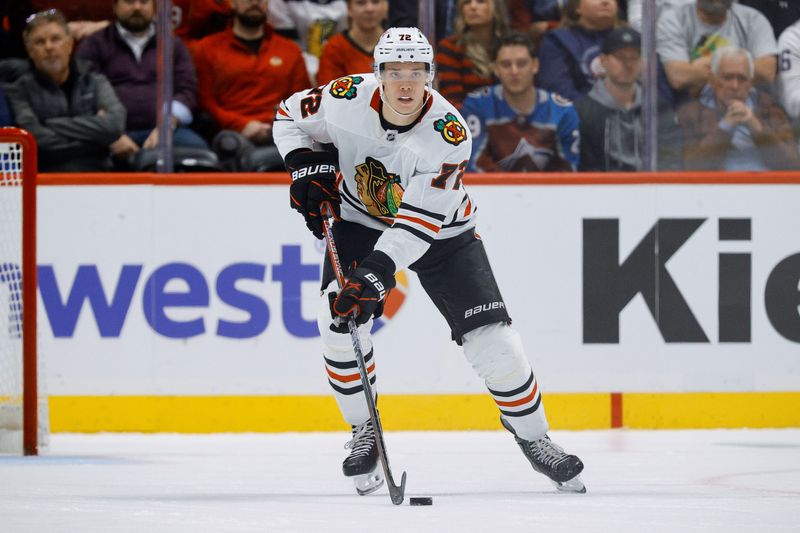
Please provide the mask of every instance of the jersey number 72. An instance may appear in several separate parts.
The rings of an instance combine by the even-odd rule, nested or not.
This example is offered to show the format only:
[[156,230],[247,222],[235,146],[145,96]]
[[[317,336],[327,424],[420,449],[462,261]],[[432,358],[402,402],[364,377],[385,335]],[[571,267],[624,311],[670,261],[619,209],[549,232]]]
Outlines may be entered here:
[[431,186],[443,190],[447,188],[447,180],[458,170],[455,181],[452,188],[454,190],[459,190],[463,176],[465,172],[468,161],[465,160],[458,164],[443,163],[443,164],[439,175],[432,179]]
[[322,96],[322,91],[323,87],[318,87],[307,91],[307,96],[300,101],[301,112],[302,118],[306,118],[310,115],[316,114],[320,107]]

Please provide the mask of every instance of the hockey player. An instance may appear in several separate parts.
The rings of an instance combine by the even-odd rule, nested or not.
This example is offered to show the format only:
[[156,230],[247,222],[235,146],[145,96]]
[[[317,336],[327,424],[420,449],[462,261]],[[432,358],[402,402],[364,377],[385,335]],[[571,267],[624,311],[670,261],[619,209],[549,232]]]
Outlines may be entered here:
[[[320,205],[328,201],[337,213],[333,231],[343,265],[358,264],[348,275],[343,289],[337,292],[333,269],[328,259],[323,267],[322,294],[318,320],[328,378],[343,417],[352,427],[353,436],[346,446],[352,450],[342,465],[345,476],[353,477],[358,494],[368,494],[382,485],[375,439],[349,333],[342,319],[355,311],[370,382],[375,382],[375,366],[370,331],[373,318],[381,315],[386,294],[395,284],[394,274],[405,267],[417,272],[421,284],[449,324],[453,340],[457,342],[499,406],[502,424],[511,432],[533,468],[549,477],[561,491],[585,492],[578,476],[584,467],[578,457],[567,454],[550,440],[540,391],[517,332],[513,330],[483,246],[474,229],[476,208],[461,182],[471,151],[470,134],[457,110],[432,88],[434,76],[433,49],[417,28],[391,28],[384,33],[374,51],[374,74],[356,74],[340,78],[320,87],[294,94],[280,105],[274,126],[274,138],[292,177],[290,205],[304,216],[307,225],[317,238],[322,238]],[[313,151],[315,145],[332,145],[336,151]]]

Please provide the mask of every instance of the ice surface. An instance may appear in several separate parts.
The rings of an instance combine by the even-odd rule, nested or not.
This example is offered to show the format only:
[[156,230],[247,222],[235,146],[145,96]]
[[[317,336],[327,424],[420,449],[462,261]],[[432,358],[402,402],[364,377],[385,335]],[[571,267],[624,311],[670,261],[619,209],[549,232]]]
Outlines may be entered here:
[[[800,531],[800,430],[629,431],[552,432],[553,440],[584,459],[587,495],[558,494],[543,476],[534,473],[507,432],[388,432],[385,437],[396,479],[405,471],[409,472],[405,505],[392,506],[385,487],[370,496],[358,497],[340,471],[347,433],[199,435],[53,435],[49,452],[39,457],[0,456],[0,533],[105,532],[370,532],[579,532]],[[406,501],[410,496],[433,496],[432,507],[410,507]]]

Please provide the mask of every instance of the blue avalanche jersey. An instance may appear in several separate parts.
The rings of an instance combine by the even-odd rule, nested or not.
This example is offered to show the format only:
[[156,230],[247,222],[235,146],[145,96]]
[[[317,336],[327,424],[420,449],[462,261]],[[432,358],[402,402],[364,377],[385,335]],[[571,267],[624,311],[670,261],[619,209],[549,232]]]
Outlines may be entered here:
[[536,104],[531,114],[523,115],[513,110],[503,97],[503,88],[500,84],[472,92],[464,102],[461,113],[472,133],[473,143],[468,170],[472,172],[518,172],[575,171],[579,163],[579,121],[577,113],[570,101],[554,93],[538,88]]

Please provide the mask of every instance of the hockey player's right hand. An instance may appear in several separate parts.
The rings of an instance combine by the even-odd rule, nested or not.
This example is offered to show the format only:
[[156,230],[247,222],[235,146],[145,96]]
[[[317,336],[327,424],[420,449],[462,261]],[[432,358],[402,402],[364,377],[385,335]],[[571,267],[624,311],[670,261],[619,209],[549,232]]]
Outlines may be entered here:
[[360,325],[365,323],[374,316],[379,317],[382,313],[384,301],[389,292],[395,285],[394,271],[395,265],[391,258],[383,252],[373,251],[355,270],[346,280],[342,289],[336,293],[329,293],[332,318],[352,316],[355,312],[356,323]]
[[290,190],[290,206],[304,216],[307,226],[317,239],[323,239],[321,205],[326,202],[330,204],[335,219],[339,220],[341,199],[338,190],[338,159],[335,153],[325,152],[304,151],[298,153],[287,159],[286,163],[292,179]]

